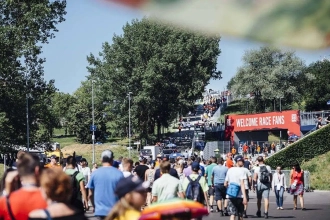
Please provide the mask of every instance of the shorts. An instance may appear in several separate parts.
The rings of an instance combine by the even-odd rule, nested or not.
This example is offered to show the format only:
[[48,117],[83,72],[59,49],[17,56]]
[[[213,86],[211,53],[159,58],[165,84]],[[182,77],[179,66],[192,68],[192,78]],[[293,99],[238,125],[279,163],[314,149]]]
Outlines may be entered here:
[[263,199],[261,198],[268,199],[269,199],[270,189],[270,184],[267,184],[259,183],[258,182],[256,191],[257,195],[257,199]]
[[249,190],[247,190],[249,189],[245,190],[247,202],[249,202]]
[[227,208],[228,212],[229,215],[233,215],[241,217],[243,216],[244,210],[243,198],[229,198],[228,200],[228,204]]
[[150,193],[152,192],[152,188],[150,187],[148,187],[147,192]]
[[214,186],[215,192],[215,200],[217,201],[226,199],[226,186],[225,188],[224,184],[217,184]]
[[210,196],[214,196],[215,192],[215,188],[211,186],[209,186],[208,195]]

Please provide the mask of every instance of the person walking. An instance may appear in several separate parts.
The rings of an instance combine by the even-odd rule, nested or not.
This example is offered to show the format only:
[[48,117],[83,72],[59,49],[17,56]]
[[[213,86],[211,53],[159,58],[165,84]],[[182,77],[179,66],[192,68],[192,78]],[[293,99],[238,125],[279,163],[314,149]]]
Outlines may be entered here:
[[80,172],[75,170],[76,165],[76,161],[75,157],[71,156],[69,156],[66,161],[66,166],[65,173],[71,177],[73,181],[74,189],[71,190],[75,191],[72,196],[73,197],[74,197],[70,202],[72,206],[79,210],[83,212],[85,210],[83,209],[88,209],[88,201],[86,192],[85,183],[84,185],[85,179],[83,173]]
[[268,219],[269,201],[269,196],[272,179],[271,169],[270,167],[265,165],[264,162],[264,158],[260,155],[257,159],[258,163],[258,167],[255,168],[254,173],[254,181],[256,184],[254,187],[254,192],[256,189],[257,195],[257,210],[258,208],[256,215],[261,218],[261,203],[262,197],[264,200],[264,218]]
[[212,176],[213,178],[212,172],[214,167],[217,166],[216,161],[217,163],[217,158],[215,157],[211,157],[210,162],[212,163],[206,167],[205,178],[207,178],[207,181],[209,188],[208,192],[209,196],[210,211],[212,212],[213,210],[213,206],[215,190],[214,186],[212,182]]
[[134,171],[137,176],[143,181],[145,180],[145,172],[150,168],[145,164],[147,163],[147,159],[143,157],[140,157],[139,160],[139,165],[135,167]]
[[[239,220],[243,220],[244,205],[248,204],[247,203],[247,200],[244,181],[247,178],[244,172],[244,170],[239,167],[233,167],[229,169],[226,175],[224,186],[227,187],[226,197],[228,200],[228,212],[230,216],[230,220],[235,220],[235,216],[238,216]],[[240,159],[239,159],[235,162],[238,163],[242,163],[242,167],[244,162]],[[243,158],[244,157],[240,157],[238,158]]]
[[102,167],[99,168],[92,173],[91,178],[88,184],[89,192],[89,198],[94,198],[91,200],[95,210],[94,212],[95,216],[100,217],[98,218],[104,219],[108,214],[118,200],[115,194],[115,189],[121,179],[124,178],[122,172],[112,166],[114,155],[111,150],[104,150],[101,155]]
[[[184,196],[188,199],[194,200],[191,198],[188,197],[191,196],[195,196],[200,199],[195,200],[196,201],[203,204],[205,203],[209,211],[210,209],[210,207],[207,194],[208,190],[208,185],[204,177],[203,177],[199,175],[200,167],[199,163],[195,161],[191,165],[192,170],[192,174],[191,174],[185,178],[182,185],[184,192]],[[193,185],[197,186],[196,185],[192,183],[196,181],[197,182],[199,183],[197,185],[201,188],[197,191],[201,194],[197,195],[194,195],[195,192],[189,192],[189,188],[192,190],[190,191],[194,191],[193,189],[194,187],[188,187],[190,183],[191,186]]]
[[88,219],[84,216],[84,212],[75,209],[67,205],[70,201],[72,194],[72,188],[71,181],[70,177],[66,174],[60,169],[45,169],[42,173],[40,178],[41,188],[44,193],[46,197],[48,206],[44,209],[38,209],[33,211],[29,213],[29,220],[44,220],[48,219],[65,220],[86,220]]
[[275,193],[276,199],[277,209],[282,210],[283,210],[283,196],[284,192],[287,187],[286,182],[286,178],[284,173],[282,173],[281,166],[277,166],[276,171],[273,176],[272,183],[272,188]]
[[144,204],[146,200],[147,194],[147,189],[149,186],[149,182],[144,182],[137,176],[131,175],[121,179],[118,183],[115,189],[115,193],[119,200],[111,210],[105,220],[138,220],[140,217],[141,208]]
[[169,174],[171,168],[171,164],[167,161],[163,161],[160,165],[161,177],[154,181],[152,189],[152,193],[153,199],[152,197],[152,202],[159,202],[167,200],[178,197],[183,198],[183,193],[182,186],[179,179],[174,177]]
[[243,160],[245,159],[241,156],[239,156],[234,159],[237,161],[238,161],[237,166],[244,170],[244,174],[246,177],[246,179],[244,179],[244,183],[245,187],[246,197],[247,202],[248,203],[244,204],[244,211],[243,216],[244,218],[248,218],[247,214],[247,210],[249,199],[249,190],[251,189],[252,183],[252,175],[248,168],[247,169],[246,162],[248,160]]
[[296,210],[297,208],[297,202],[298,194],[300,199],[301,210],[306,210],[304,207],[304,200],[303,196],[304,190],[304,172],[300,167],[298,163],[297,165],[293,166],[293,168],[290,173],[291,187],[290,185],[291,190],[291,194],[293,195],[294,208],[292,209]]
[[[228,171],[227,167],[223,165],[224,161],[220,156],[218,165],[214,166],[212,170],[212,176],[211,180],[212,184],[212,188],[214,188],[215,194],[215,198],[217,205],[217,207],[219,211],[221,216],[229,216],[228,213],[227,207],[226,192],[226,188],[224,185],[225,179]],[[211,203],[211,198],[210,201]]]
[[0,219],[10,220],[11,219],[24,220],[28,219],[28,216],[30,212],[36,209],[43,209],[47,207],[47,204],[41,191],[38,186],[40,171],[40,160],[38,156],[29,154],[30,153],[24,153],[18,158],[17,167],[17,171],[11,171],[6,177],[5,182],[10,185],[18,180],[21,182],[21,188],[15,191],[11,188],[6,188],[6,196],[2,196],[0,199]]
[[148,205],[150,205],[152,201],[152,196],[151,194],[154,181],[155,173],[155,163],[153,162],[150,163],[150,167],[145,173],[145,181],[149,183],[149,186],[147,196],[147,200],[146,200]]

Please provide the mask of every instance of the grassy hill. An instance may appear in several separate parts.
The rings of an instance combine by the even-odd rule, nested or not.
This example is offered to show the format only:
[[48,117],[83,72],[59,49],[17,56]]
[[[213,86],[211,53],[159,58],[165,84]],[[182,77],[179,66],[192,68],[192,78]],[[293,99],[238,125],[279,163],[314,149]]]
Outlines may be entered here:
[[310,176],[311,187],[312,189],[325,190],[330,190],[330,177],[329,173],[330,167],[330,151],[326,153],[318,156],[314,158],[307,162],[303,162],[302,167],[302,169],[309,171],[311,175]]

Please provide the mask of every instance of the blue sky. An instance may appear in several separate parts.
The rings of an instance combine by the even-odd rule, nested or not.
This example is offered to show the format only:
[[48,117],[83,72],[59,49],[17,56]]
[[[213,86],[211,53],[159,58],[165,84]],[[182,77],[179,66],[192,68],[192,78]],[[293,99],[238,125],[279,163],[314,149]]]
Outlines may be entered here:
[[[67,9],[66,21],[57,26],[60,32],[56,33],[56,38],[51,40],[49,44],[44,45],[42,56],[46,58],[45,69],[45,80],[55,79],[55,84],[59,91],[67,93],[72,93],[77,89],[88,74],[86,67],[88,64],[86,58],[90,53],[97,55],[101,50],[102,44],[106,41],[111,42],[114,34],[122,34],[122,27],[133,19],[138,18],[142,18],[143,14],[127,8],[113,4],[106,4],[93,0],[68,0]],[[224,79],[211,81],[208,87],[214,90],[223,90],[229,80],[235,73],[238,67],[242,64],[241,59],[244,52],[249,49],[256,49],[263,44],[243,39],[234,38],[223,36],[220,45],[221,53],[218,59],[218,69],[222,71]],[[296,50],[298,56],[302,58],[308,64],[324,57],[330,55],[330,50],[310,51]]]

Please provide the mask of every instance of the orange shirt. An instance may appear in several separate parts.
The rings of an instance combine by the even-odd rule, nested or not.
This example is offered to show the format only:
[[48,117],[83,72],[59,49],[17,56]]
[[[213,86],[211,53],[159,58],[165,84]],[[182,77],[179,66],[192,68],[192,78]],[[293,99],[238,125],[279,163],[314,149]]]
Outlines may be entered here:
[[[45,209],[47,206],[45,199],[44,199],[40,190],[32,190],[20,189],[10,194],[10,196],[9,200],[11,209],[16,220],[27,220],[30,212],[37,209]],[[9,215],[6,203],[6,198],[4,195],[0,200],[0,219],[5,220],[11,220],[10,216]]]
[[245,145],[243,147],[243,152],[247,152],[248,151],[248,147],[249,146]]
[[226,167],[229,168],[233,167],[234,164],[233,161],[234,160],[228,159],[226,161]]

